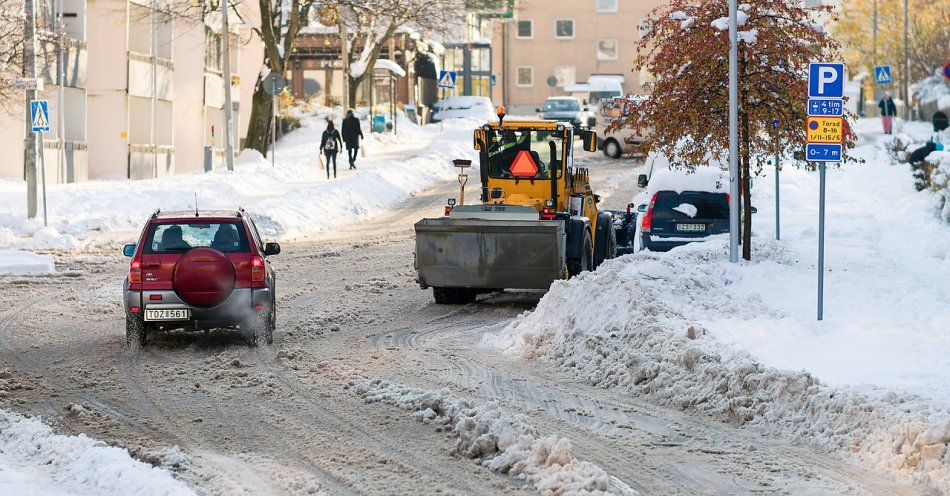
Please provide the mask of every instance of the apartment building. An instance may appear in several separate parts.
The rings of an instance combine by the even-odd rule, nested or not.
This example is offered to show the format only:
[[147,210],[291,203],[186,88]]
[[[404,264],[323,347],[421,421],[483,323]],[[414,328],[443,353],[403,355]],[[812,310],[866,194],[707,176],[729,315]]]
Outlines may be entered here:
[[496,23],[492,44],[496,55],[493,62],[493,72],[500,76],[492,94],[493,101],[506,104],[511,114],[530,114],[549,96],[565,95],[572,85],[585,82],[592,75],[610,74],[623,76],[623,88],[626,93],[643,93],[643,79],[650,76],[632,71],[639,37],[639,26],[654,8],[667,3],[660,0],[519,0],[514,19]]
[[[179,2],[168,0],[61,0],[62,16],[52,0],[40,0],[37,9],[38,43],[37,74],[46,80],[45,89],[36,96],[49,101],[51,131],[43,134],[46,182],[74,182],[103,177],[152,178],[204,169],[206,147],[212,147],[215,168],[224,164],[224,81],[231,82],[235,150],[239,150],[250,117],[252,94],[263,57],[262,44],[234,14],[229,36],[231,42],[230,75],[222,74],[223,33],[220,11],[203,1]],[[0,126],[0,145],[21,151],[0,165],[0,177],[23,177],[23,153],[24,111]],[[244,2],[239,7],[243,16],[251,22],[259,21],[256,4]],[[59,57],[55,48],[62,30],[66,56]],[[65,74],[60,109],[59,59]],[[66,160],[58,159],[59,149],[65,150]]]

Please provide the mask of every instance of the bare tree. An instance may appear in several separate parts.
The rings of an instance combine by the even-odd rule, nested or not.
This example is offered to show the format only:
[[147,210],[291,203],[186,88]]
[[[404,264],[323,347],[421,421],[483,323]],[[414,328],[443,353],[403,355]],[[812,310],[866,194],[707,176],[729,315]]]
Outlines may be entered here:
[[8,114],[15,113],[23,104],[23,91],[14,90],[12,80],[23,76],[23,62],[25,42],[25,27],[26,17],[24,13],[24,3],[20,0],[0,0],[0,110]]
[[348,46],[348,102],[354,102],[360,84],[372,75],[373,68],[382,50],[390,39],[401,26],[434,33],[446,33],[457,29],[461,26],[465,11],[465,3],[461,0],[336,0],[337,21],[341,36],[346,35]]

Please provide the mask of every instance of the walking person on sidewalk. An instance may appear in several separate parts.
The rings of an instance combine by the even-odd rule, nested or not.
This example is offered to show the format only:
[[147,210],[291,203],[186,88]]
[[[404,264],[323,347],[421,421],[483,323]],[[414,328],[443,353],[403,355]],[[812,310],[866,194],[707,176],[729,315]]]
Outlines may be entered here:
[[893,120],[896,115],[896,106],[889,92],[886,92],[884,97],[880,100],[879,105],[881,112],[883,130],[884,134],[893,134]]
[[359,119],[355,117],[353,108],[348,109],[346,117],[343,119],[341,127],[342,133],[342,137],[345,143],[348,152],[349,166],[350,169],[355,169],[355,162],[359,151],[360,141],[363,137],[360,125]]
[[328,120],[327,129],[323,132],[321,140],[320,149],[326,157],[326,167],[328,180],[330,176],[330,166],[332,160],[333,173],[333,177],[336,178],[336,158],[338,151],[342,147],[342,143],[340,133],[336,129],[332,120]]

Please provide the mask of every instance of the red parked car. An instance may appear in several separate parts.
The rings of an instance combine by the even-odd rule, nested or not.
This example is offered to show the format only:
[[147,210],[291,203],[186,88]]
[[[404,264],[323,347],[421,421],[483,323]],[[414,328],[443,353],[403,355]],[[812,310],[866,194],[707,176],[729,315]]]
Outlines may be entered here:
[[180,329],[197,331],[224,328],[250,331],[253,344],[263,341],[271,345],[276,321],[275,273],[267,257],[280,253],[279,244],[263,242],[252,219],[244,209],[234,211],[193,211],[155,212],[146,223],[137,244],[124,246],[124,255],[131,257],[129,272],[125,282],[124,299],[127,344],[144,346],[148,335],[153,332]]

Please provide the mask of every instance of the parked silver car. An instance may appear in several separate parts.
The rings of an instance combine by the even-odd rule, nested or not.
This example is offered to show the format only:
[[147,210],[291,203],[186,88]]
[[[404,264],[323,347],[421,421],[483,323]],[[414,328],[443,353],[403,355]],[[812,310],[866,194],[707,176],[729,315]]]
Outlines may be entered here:
[[541,114],[541,119],[563,122],[570,122],[575,128],[590,127],[594,125],[594,117],[589,115],[589,111],[588,107],[575,97],[551,97],[546,100],[541,108],[535,110]]

